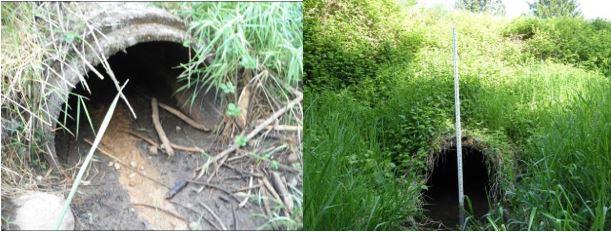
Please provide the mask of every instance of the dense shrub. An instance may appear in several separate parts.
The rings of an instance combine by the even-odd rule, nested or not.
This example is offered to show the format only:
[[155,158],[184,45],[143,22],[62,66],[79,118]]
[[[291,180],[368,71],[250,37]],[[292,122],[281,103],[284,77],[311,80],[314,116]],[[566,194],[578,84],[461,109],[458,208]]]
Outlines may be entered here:
[[304,14],[305,24],[304,37],[305,61],[304,67],[305,73],[305,84],[317,89],[340,89],[373,77],[381,65],[398,64],[410,61],[419,43],[419,37],[411,34],[401,23],[405,17],[396,3],[390,0],[378,1],[360,0],[356,1],[334,0],[305,1],[305,10]]
[[564,63],[577,65],[588,69],[602,72],[607,77],[611,76],[611,23],[602,19],[598,19],[593,21],[588,21],[578,18],[570,18],[562,17],[560,18],[545,19],[533,18],[523,18],[516,20],[508,26],[504,34],[508,36],[519,38],[525,41],[525,45],[524,49],[538,59],[551,59]]
[[[409,29],[408,38],[417,38],[419,42],[409,60],[381,59],[378,50],[370,55],[379,59],[359,60],[359,56],[326,58],[322,54],[335,56],[346,51],[368,51],[354,48],[384,44],[361,38],[374,35],[375,29],[358,26],[358,32],[319,23],[315,33],[306,28],[306,51],[309,41],[330,41],[325,45],[318,43],[311,58],[306,58],[306,71],[310,78],[309,86],[317,90],[308,92],[306,98],[316,98],[306,110],[304,141],[306,178],[317,182],[305,184],[305,192],[320,192],[315,196],[306,195],[306,220],[316,222],[316,229],[372,229],[370,222],[394,226],[373,228],[397,228],[397,215],[405,218],[403,226],[420,229],[422,197],[418,195],[424,175],[427,170],[426,161],[433,150],[439,149],[439,140],[454,133],[454,97],[452,63],[452,26],[456,27],[458,35],[461,111],[463,134],[484,141],[486,154],[501,158],[496,170],[499,176],[495,179],[504,192],[503,199],[484,220],[469,220],[466,227],[475,230],[509,229],[518,230],[536,229],[543,230],[608,229],[609,181],[611,177],[609,122],[609,79],[600,74],[609,75],[609,23],[603,20],[588,22],[581,19],[520,19],[513,22],[483,14],[407,8],[401,27]],[[383,199],[397,200],[402,197],[413,206],[399,209],[397,205]],[[334,17],[325,9],[317,8],[318,12],[326,12],[315,22],[321,22]],[[335,41],[322,28],[329,28],[341,38]],[[328,2],[317,1],[319,7],[328,7]],[[351,77],[355,67],[363,72]],[[359,46],[344,41],[362,41]],[[363,206],[374,209],[371,214]],[[362,196],[362,201],[353,200]]]

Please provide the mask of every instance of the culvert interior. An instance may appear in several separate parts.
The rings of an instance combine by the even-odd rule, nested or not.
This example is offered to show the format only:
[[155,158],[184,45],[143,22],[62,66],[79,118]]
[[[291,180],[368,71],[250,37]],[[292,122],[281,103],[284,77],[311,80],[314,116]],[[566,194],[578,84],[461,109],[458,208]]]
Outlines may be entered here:
[[[176,205],[186,205],[195,202],[202,202],[212,207],[224,224],[233,228],[256,228],[264,223],[263,219],[253,219],[250,215],[261,214],[260,208],[250,204],[237,210],[230,204],[221,204],[224,193],[210,189],[203,189],[200,194],[193,191],[182,191],[173,197],[171,202],[165,198],[169,188],[192,176],[194,171],[206,161],[202,153],[178,151],[171,158],[159,146],[161,142],[153,125],[151,103],[151,98],[156,97],[158,101],[179,110],[181,105],[173,94],[178,85],[176,78],[182,70],[174,68],[189,60],[189,49],[177,43],[165,42],[148,42],[134,45],[108,58],[108,62],[120,83],[129,82],[124,92],[138,118],[134,119],[126,105],[120,100],[113,114],[112,119],[98,147],[116,158],[97,151],[71,204],[71,209],[75,217],[76,230],[97,230],[110,228],[114,230],[185,230],[189,224],[171,215],[178,215],[188,222],[197,222],[202,215]],[[76,121],[70,118],[75,116],[80,108],[80,117],[78,135],[60,129],[55,132],[55,147],[60,164],[66,169],[75,173],[91,147],[85,140],[93,141],[95,136],[89,124],[83,107],[76,94],[86,97],[84,101],[96,131],[118,91],[102,65],[95,68],[106,77],[102,80],[92,71],[85,75],[91,94],[80,84],[73,90],[73,95],[64,107],[69,106],[68,114],[60,114],[58,121],[66,120],[66,125],[72,132],[76,131]],[[188,147],[196,146],[208,152],[217,152],[220,148],[216,142],[217,138],[214,133],[198,130],[160,107],[158,112],[161,125],[172,144]],[[248,178],[227,180],[213,183],[234,190],[248,184]],[[220,168],[217,177],[221,179],[237,175],[230,170]],[[155,206],[167,210],[171,214],[160,214],[158,210],[141,205]],[[156,147],[137,137],[134,132],[157,143]],[[204,223],[202,230],[216,229]]]
[[[439,155],[431,175],[427,182],[428,190],[424,192],[425,198],[425,209],[430,219],[434,221],[433,225],[436,228],[456,229],[458,224],[458,185],[456,151],[456,146],[442,151]],[[472,208],[472,215],[479,219],[489,210],[488,192],[490,185],[490,181],[488,171],[483,153],[477,149],[470,146],[463,146],[463,178],[465,198],[469,198]],[[469,213],[467,200],[465,199],[465,207]]]
[[[189,49],[184,47],[180,44],[171,42],[148,42],[135,45],[113,55],[107,60],[117,80],[122,84],[129,78],[129,82],[123,91],[130,103],[132,99],[143,97],[149,99],[154,96],[161,102],[173,104],[177,102],[171,97],[178,86],[177,77],[181,72],[179,64],[189,62]],[[81,122],[87,120],[83,105],[78,106],[79,102],[77,95],[84,96],[83,100],[88,109],[110,104],[117,93],[117,89],[109,76],[101,64],[94,68],[105,77],[102,81],[95,72],[89,71],[85,77],[91,93],[87,92],[83,84],[78,84],[71,94],[67,103],[62,106],[62,112],[57,120],[63,123],[72,131],[76,131],[76,117],[80,115]],[[119,106],[124,106],[124,102],[120,102]],[[76,114],[79,108],[81,113]],[[78,129],[89,129],[89,127],[83,128]],[[67,116],[64,111],[68,112]]]

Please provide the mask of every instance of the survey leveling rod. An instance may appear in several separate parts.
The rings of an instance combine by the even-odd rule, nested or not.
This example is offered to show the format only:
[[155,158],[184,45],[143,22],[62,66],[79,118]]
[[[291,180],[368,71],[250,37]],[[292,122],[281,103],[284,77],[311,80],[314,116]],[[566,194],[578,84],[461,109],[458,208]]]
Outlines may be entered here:
[[454,26],[452,29],[453,35],[453,55],[454,77],[455,102],[456,134],[457,167],[458,185],[458,191],[459,213],[459,222],[462,228],[464,222],[465,217],[464,202],[463,182],[462,157],[461,130],[460,109],[459,84],[458,63],[457,40],[456,30]]

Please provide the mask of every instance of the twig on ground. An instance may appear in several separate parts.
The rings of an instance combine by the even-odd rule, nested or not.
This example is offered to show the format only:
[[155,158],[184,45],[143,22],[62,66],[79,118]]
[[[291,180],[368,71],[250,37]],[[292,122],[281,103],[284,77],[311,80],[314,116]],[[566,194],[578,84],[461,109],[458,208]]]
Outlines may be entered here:
[[207,187],[214,188],[220,190],[225,193],[238,202],[240,202],[231,192],[224,188],[220,186],[203,182],[191,180],[187,180],[188,182],[202,185]]
[[[199,153],[205,153],[205,150],[196,146],[188,147],[180,145],[175,144],[171,142],[170,143],[171,147],[174,149],[188,152]],[[159,148],[159,146],[156,142],[149,138],[143,135],[133,131],[129,131],[125,130],[123,131],[129,134],[139,138],[153,146]]]
[[[291,101],[285,106],[277,111],[269,117],[263,122],[259,125],[246,136],[246,140],[250,140],[256,136],[260,132],[276,120],[281,116],[289,109],[293,107],[300,102],[303,98],[303,94],[296,92],[297,97]],[[225,159],[226,156],[238,149],[238,147],[236,144],[232,144],[229,148],[215,156],[214,163],[216,164],[215,169],[211,174],[210,179],[213,177],[220,167],[218,163],[221,159]]]
[[223,230],[227,230],[227,228],[222,221],[213,210],[200,200],[199,202],[201,206],[205,208],[219,223],[220,225]]
[[279,194],[286,207],[287,211],[287,214],[291,214],[289,213],[292,212],[293,207],[293,203],[287,190],[286,187],[283,182],[282,179],[278,173],[273,171],[272,173],[272,177],[271,179],[273,186]]
[[236,211],[235,213],[236,209],[236,207],[232,202],[232,208],[233,224],[233,230],[236,231],[237,229],[237,224]]
[[159,119],[158,104],[157,99],[153,97],[151,100],[152,114],[152,119],[153,123],[158,135],[164,146],[164,148],[166,152],[169,156],[173,156],[174,155],[174,151],[172,148],[171,143],[167,137],[162,127]]
[[301,126],[287,125],[270,125],[272,126],[267,126],[266,129],[271,129],[279,131],[298,131],[302,130],[302,128]]
[[[169,189],[171,188],[160,181],[146,175],[141,172],[135,168],[132,168],[131,165],[125,163],[120,159],[113,155],[109,152],[98,146],[97,148],[100,152],[116,161],[118,163],[122,165],[140,175],[160,185]],[[91,141],[85,138],[83,140],[88,143],[92,145]]]
[[229,168],[235,171],[245,175],[248,175],[260,178],[263,176],[261,174],[255,173],[248,171],[242,170],[235,167],[226,163],[225,162],[224,166]]
[[210,220],[204,217],[202,213],[190,207],[184,205],[175,201],[172,200],[168,201],[174,204],[189,210],[193,212],[198,215],[200,215],[202,219],[212,226],[215,230],[220,230],[220,228]]
[[153,140],[145,136],[134,131],[128,130],[121,130],[124,132],[141,139],[146,142],[155,147],[159,148],[159,145]]
[[266,187],[268,191],[279,203],[283,203],[283,202],[279,195],[271,184],[267,177],[266,177],[261,178],[261,179],[265,187]]
[[195,121],[189,117],[178,110],[175,109],[170,106],[167,105],[159,102],[158,105],[162,108],[176,116],[194,128],[207,132],[212,130],[208,128],[204,125]]
[[259,194],[262,195],[262,201],[264,208],[265,214],[269,216],[271,211],[269,205],[268,197],[266,193],[267,191],[263,183],[262,179],[258,179],[259,183],[259,185],[261,185]]
[[237,189],[233,191],[234,193],[241,192],[253,189],[259,188],[261,186],[259,185],[255,185],[253,186],[249,186],[238,189]]
[[[251,190],[248,190],[248,194],[247,195],[242,202],[239,203],[238,207],[241,208],[245,206],[248,201],[249,197],[250,199]],[[253,178],[254,180],[253,176],[251,176],[249,182],[249,187],[252,187],[253,185]],[[252,171],[252,168],[251,169]]]
[[[213,172],[212,172],[207,180],[208,184],[210,182],[215,175],[219,168],[215,168]],[[216,167],[221,167],[225,162],[228,158],[228,156],[224,156],[220,162],[216,164]]]
[[179,219],[184,222],[188,225],[188,221],[182,217],[166,209],[159,207],[146,204],[142,203],[131,203],[132,206],[141,206],[153,209],[158,210],[176,218]]

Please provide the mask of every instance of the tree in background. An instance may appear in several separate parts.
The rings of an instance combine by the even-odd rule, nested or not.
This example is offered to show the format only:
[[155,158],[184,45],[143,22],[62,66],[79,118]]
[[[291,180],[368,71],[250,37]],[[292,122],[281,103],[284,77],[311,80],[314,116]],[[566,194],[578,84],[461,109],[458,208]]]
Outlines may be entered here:
[[477,13],[484,12],[493,14],[498,15],[505,15],[505,6],[503,0],[456,0],[456,9],[462,9]]
[[538,17],[544,18],[559,17],[563,16],[574,17],[580,16],[581,14],[577,0],[537,0],[531,4],[529,2],[530,9],[533,14]]

